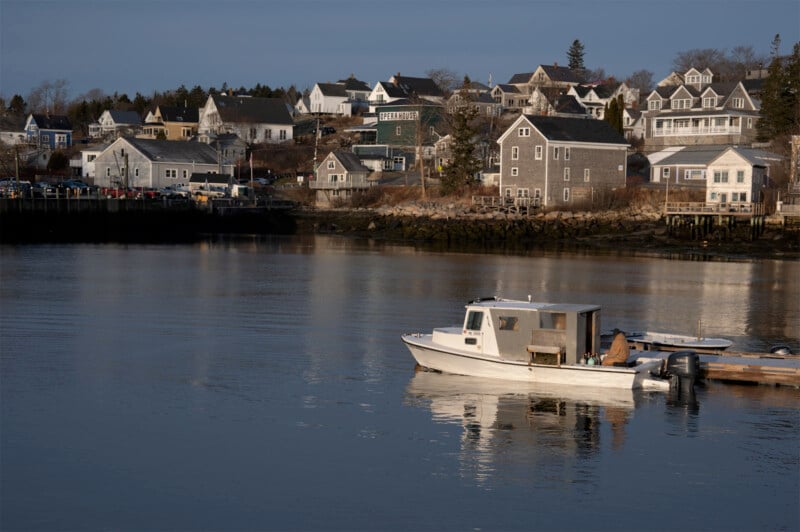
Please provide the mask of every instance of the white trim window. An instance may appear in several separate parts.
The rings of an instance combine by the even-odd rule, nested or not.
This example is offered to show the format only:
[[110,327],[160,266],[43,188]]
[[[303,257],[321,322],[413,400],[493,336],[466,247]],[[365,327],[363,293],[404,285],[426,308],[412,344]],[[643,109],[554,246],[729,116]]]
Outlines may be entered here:
[[279,132],[279,140],[286,140],[287,138],[287,132],[285,129],[281,129]]
[[569,181],[571,176],[571,172],[570,167],[565,167],[564,170],[563,177],[564,181]]
[[396,136],[401,136],[402,134],[402,130],[401,126],[397,125],[395,131]]
[[744,99],[742,98],[732,98],[731,104],[733,108],[740,109],[744,108]]
[[672,101],[671,108],[674,109],[687,109],[691,108],[691,99],[676,99]]
[[553,158],[554,160],[558,160],[559,158],[559,154],[560,150],[559,147],[554,147],[553,150]]
[[518,136],[521,137],[530,137],[530,128],[528,127],[520,127],[518,130]]
[[542,160],[543,156],[543,146],[539,145],[535,146],[535,159],[538,160]]
[[519,158],[519,150],[518,146],[512,146],[511,149],[511,159],[514,160],[518,160]]
[[671,178],[670,177],[670,168],[668,167],[663,167],[662,170],[662,178],[667,179]]
[[661,108],[661,101],[659,100],[652,100],[648,102],[648,110],[660,110]]
[[511,167],[511,176],[514,177],[518,176],[518,167]]
[[530,197],[528,188],[521,188],[517,189],[517,198],[528,198]]
[[705,175],[705,170],[701,169],[686,169],[684,175],[684,180],[705,180],[706,176]]
[[177,179],[177,169],[166,169],[165,172],[165,177],[168,178]]
[[570,189],[568,188],[564,188],[563,191],[563,201],[564,203],[568,203],[570,200]]
[[589,182],[590,180],[590,170],[589,168],[585,168],[584,171],[584,182]]
[[716,97],[713,96],[703,97],[703,102],[702,106],[707,109],[716,107]]
[[570,147],[565,147],[564,150],[564,159],[565,161],[570,160],[571,155],[570,151],[571,153]]
[[744,183],[745,179],[744,178],[744,171],[742,170],[737,170],[736,181],[738,183]]
[[336,168],[336,162],[333,160],[329,160],[327,164],[327,169],[331,169],[331,170]]
[[715,172],[714,170],[713,182],[716,183],[728,183],[728,171],[717,170]]

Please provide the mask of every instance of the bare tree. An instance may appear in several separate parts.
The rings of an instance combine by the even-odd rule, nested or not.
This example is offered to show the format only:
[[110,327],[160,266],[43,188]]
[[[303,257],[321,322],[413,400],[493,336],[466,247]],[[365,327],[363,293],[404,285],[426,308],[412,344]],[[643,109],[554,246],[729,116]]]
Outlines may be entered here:
[[37,87],[32,90],[28,98],[28,104],[31,112],[40,112],[55,114],[64,114],[66,111],[68,87],[68,81],[64,79],[53,81],[44,81]]
[[627,84],[630,88],[639,90],[641,96],[645,96],[651,92],[654,86],[653,79],[653,72],[646,70],[638,70],[630,75],[627,80]]
[[425,72],[426,74],[444,93],[449,95],[456,87],[460,77],[452,70],[445,68],[439,68],[437,69],[431,69]]

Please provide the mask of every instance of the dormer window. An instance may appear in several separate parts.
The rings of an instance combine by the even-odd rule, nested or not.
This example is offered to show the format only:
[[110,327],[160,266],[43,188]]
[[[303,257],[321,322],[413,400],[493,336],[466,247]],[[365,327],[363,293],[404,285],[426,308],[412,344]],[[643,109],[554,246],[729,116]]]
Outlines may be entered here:
[[703,108],[714,108],[716,105],[716,97],[713,96],[703,97]]
[[744,99],[742,98],[732,98],[732,107],[738,109],[744,108]]
[[691,99],[676,99],[672,101],[672,109],[687,109],[691,108]]
[[659,100],[651,100],[648,105],[648,109],[651,110],[660,110],[661,108],[661,101]]

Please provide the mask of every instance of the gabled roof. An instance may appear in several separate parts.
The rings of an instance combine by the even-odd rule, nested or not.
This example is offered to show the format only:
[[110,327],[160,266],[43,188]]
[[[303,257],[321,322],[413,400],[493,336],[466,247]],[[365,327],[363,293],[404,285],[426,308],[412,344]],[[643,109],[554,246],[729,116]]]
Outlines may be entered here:
[[510,79],[508,83],[509,85],[520,84],[527,84],[533,76],[534,72],[529,72],[525,73],[518,73],[513,75]]
[[610,144],[628,145],[627,140],[620,134],[606,121],[593,119],[527,115],[523,117],[546,138],[550,141],[569,142],[584,142]]
[[141,125],[142,123],[141,117],[134,111],[108,110],[107,112],[114,122],[115,124],[120,125],[124,124],[135,125]]
[[163,121],[170,122],[175,122],[196,123],[199,119],[199,111],[196,107],[174,106],[159,106],[158,108]]
[[331,155],[337,158],[344,168],[349,172],[370,172],[370,169],[362,164],[358,156],[352,152],[339,150],[334,150]]
[[234,123],[252,123],[292,125],[293,121],[286,105],[281,99],[275,98],[248,97],[226,96],[215,94],[212,98],[223,122]]
[[509,93],[522,94],[517,86],[508,84],[498,84],[494,87],[498,90],[505,93]]
[[552,81],[556,81],[574,83],[579,84],[580,80],[573,70],[567,67],[555,65],[540,65],[540,66]]
[[359,91],[370,92],[371,89],[367,83],[363,81],[357,79],[352,75],[344,80],[337,81],[337,85],[338,84],[344,85],[345,89],[349,91]]
[[586,110],[574,96],[568,95],[558,95],[552,103],[554,110],[559,113],[582,115],[586,115]]
[[64,115],[52,115],[32,114],[31,116],[36,125],[39,129],[52,130],[72,130],[72,126],[68,117]]
[[377,83],[382,87],[384,91],[389,97],[396,98],[404,98],[408,96],[407,92],[401,88],[389,82],[382,81]]
[[680,150],[661,158],[656,162],[651,159],[651,165],[668,166],[703,166],[707,165],[727,149],[727,146],[721,146],[708,145],[704,146],[690,146],[681,148]]
[[346,88],[343,84],[333,83],[317,83],[317,86],[322,94],[326,96],[335,97],[339,97],[346,98],[347,96]]
[[415,94],[422,96],[443,96],[442,91],[431,78],[425,78],[402,76],[398,75],[393,76],[389,82],[402,89],[408,96]]
[[131,146],[143,154],[148,160],[158,162],[190,163],[201,164],[218,164],[217,152],[209,145],[197,142],[144,139],[129,137],[123,137]]

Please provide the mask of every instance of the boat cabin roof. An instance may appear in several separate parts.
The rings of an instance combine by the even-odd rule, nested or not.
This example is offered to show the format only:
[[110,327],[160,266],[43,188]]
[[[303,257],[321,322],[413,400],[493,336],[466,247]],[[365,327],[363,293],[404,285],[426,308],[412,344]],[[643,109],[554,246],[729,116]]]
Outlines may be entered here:
[[601,309],[598,305],[557,303],[533,302],[495,298],[487,298],[471,301],[466,307],[467,309],[474,308],[490,308],[514,310],[536,312],[540,311],[553,312],[578,313],[596,311]]

